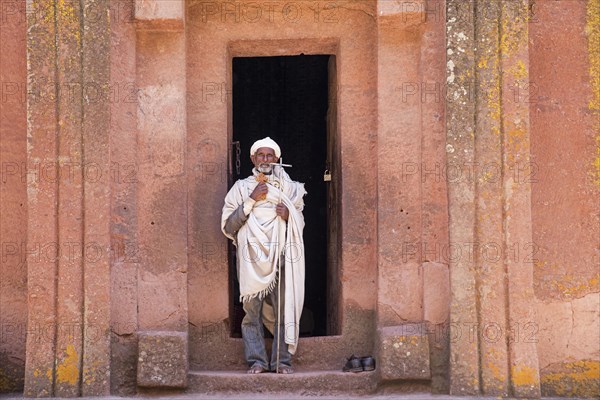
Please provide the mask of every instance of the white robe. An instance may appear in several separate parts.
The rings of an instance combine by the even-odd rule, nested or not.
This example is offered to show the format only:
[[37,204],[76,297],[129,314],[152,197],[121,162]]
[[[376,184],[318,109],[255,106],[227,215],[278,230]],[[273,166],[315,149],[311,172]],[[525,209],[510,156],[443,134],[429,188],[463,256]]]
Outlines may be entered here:
[[[300,318],[303,306],[304,296],[305,264],[303,236],[304,220],[302,213],[304,205],[303,197],[306,193],[304,184],[292,181],[283,169],[276,167],[268,183],[267,199],[254,202],[249,196],[258,184],[255,178],[257,171],[253,170],[254,175],[236,182],[227,194],[223,208],[221,225],[223,233],[233,241],[237,248],[238,268],[238,276],[240,284],[240,301],[244,302],[257,296],[262,299],[275,288],[280,255],[284,254],[285,300],[284,316],[285,338],[290,353],[294,355],[298,343]],[[224,229],[228,218],[243,203],[245,211],[249,212],[248,219],[238,232],[236,237],[229,236]],[[281,201],[289,209],[289,217],[287,223],[276,215],[275,207]],[[276,181],[282,184],[283,190],[278,190]]]

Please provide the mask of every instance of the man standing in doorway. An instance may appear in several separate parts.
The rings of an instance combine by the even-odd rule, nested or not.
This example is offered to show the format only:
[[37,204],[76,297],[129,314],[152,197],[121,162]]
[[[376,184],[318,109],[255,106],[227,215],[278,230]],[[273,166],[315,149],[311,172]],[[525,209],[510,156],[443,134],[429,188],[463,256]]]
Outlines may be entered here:
[[[304,205],[303,197],[306,193],[303,183],[292,181],[281,165],[276,164],[281,156],[281,150],[275,141],[267,137],[257,141],[251,146],[250,155],[254,167],[251,176],[237,181],[227,194],[222,212],[221,227],[224,234],[232,240],[237,249],[237,271],[240,289],[240,299],[246,314],[242,322],[242,332],[246,358],[249,368],[248,373],[255,374],[270,371],[288,374],[293,372],[290,359],[296,351],[299,335],[299,325],[304,299],[304,245],[302,236],[304,225],[303,209]],[[264,338],[263,323],[274,335],[270,362],[267,356]]]

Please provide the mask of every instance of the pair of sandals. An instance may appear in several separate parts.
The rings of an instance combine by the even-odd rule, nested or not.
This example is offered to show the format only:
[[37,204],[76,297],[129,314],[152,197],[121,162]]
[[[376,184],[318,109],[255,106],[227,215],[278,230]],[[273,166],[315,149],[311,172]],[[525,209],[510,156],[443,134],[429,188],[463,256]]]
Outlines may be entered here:
[[[258,364],[254,364],[253,366],[248,369],[247,374],[257,374],[269,372],[271,371],[267,369]],[[277,372],[281,374],[291,374],[294,372],[291,366],[287,366],[283,365],[279,366],[278,370],[279,371],[275,370],[272,372]]]
[[372,356],[358,357],[352,355],[347,361],[343,368],[343,372],[354,372],[354,373],[366,371],[371,371],[375,370],[375,360]]

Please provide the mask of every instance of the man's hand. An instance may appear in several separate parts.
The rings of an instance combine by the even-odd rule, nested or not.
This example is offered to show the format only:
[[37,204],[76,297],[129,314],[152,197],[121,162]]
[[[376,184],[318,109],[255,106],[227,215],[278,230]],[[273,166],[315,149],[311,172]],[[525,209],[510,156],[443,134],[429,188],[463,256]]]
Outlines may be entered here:
[[276,207],[276,214],[281,217],[284,221],[287,221],[289,216],[289,211],[287,207],[282,203],[278,203]]
[[259,183],[255,188],[251,194],[250,197],[254,200],[256,201],[265,199],[268,192],[268,188],[266,183]]

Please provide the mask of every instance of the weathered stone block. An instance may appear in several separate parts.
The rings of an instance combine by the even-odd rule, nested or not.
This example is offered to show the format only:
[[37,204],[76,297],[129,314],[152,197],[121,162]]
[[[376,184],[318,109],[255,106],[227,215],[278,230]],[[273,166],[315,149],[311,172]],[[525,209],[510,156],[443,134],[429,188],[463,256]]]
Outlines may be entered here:
[[397,1],[379,0],[377,3],[378,16],[383,17],[391,17],[389,16],[399,17],[402,23],[413,25],[426,22],[427,14],[432,13],[433,7],[428,7],[427,3],[423,0],[411,1]]
[[450,302],[450,292],[449,271],[446,265],[434,262],[425,262],[423,265],[423,298],[424,320],[434,324],[440,324],[448,321],[450,310],[449,306]]
[[388,380],[411,379],[431,379],[429,344],[427,333],[426,325],[422,323],[412,323],[389,327],[379,328],[378,333],[379,338],[378,343],[378,367],[380,370],[382,381]]
[[144,332],[139,335],[137,380],[138,386],[149,387],[159,387],[182,388],[187,387],[188,362],[187,333],[183,332]]
[[156,0],[135,0],[135,14],[136,26],[141,29],[145,29],[163,31],[179,31],[184,29],[184,2],[181,0],[172,0],[168,1]]
[[184,2],[180,0],[162,1],[156,0],[135,0],[135,18],[138,20],[182,20],[184,15]]

